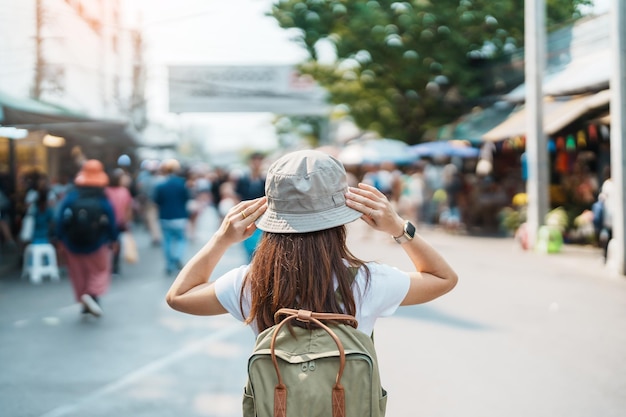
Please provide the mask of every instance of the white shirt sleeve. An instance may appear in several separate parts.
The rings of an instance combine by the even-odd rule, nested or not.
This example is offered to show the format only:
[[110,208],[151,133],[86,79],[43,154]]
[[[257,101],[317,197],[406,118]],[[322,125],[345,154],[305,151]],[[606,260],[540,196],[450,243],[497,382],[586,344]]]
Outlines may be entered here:
[[355,300],[357,304],[357,313],[356,317],[359,322],[358,329],[367,334],[371,334],[377,318],[389,316],[395,312],[408,293],[410,282],[410,278],[408,274],[394,267],[385,264],[369,263],[367,265],[371,274],[371,278],[367,287],[365,285],[365,275],[362,270],[358,273],[356,278],[359,288],[355,290],[361,293],[355,295]]
[[[215,292],[219,302],[230,314],[240,321],[244,321],[244,317],[242,314],[240,307],[240,296],[244,277],[249,268],[249,265],[245,265],[231,270],[217,279],[214,283]],[[244,300],[244,312],[247,316],[250,308],[249,304],[245,298]]]

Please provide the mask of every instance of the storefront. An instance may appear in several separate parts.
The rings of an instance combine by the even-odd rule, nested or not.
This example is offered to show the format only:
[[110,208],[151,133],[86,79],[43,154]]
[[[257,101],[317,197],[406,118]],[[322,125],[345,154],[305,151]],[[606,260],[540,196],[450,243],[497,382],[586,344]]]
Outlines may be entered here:
[[[570,230],[575,229],[580,220],[575,220],[589,209],[596,199],[610,161],[610,137],[609,126],[602,121],[606,119],[610,100],[610,90],[596,92],[574,96],[556,97],[548,97],[544,100],[543,117],[549,155],[549,201],[551,210],[561,206],[566,213]],[[526,110],[521,108],[502,123],[482,136],[484,140],[493,144],[494,152],[494,170],[504,170],[525,182],[527,169],[525,159],[526,141],[525,137],[526,125]]]
[[128,122],[116,120],[100,120],[77,115],[55,106],[28,99],[17,99],[0,93],[0,126],[10,129],[14,128],[27,133],[21,137],[0,136],[0,183],[4,192],[8,195],[12,202],[11,213],[14,220],[18,220],[22,211],[21,200],[30,177],[43,175],[52,183],[71,180],[78,170],[81,159],[98,159],[109,169],[115,167],[117,159],[121,154],[128,154],[132,156],[139,143],[139,135],[129,127]]

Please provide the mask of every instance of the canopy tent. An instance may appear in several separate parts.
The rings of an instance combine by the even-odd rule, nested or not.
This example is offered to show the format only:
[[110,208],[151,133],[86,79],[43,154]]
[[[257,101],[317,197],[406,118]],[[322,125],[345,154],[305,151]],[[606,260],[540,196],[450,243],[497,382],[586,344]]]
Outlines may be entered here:
[[367,139],[352,142],[340,151],[338,158],[344,165],[378,164],[386,162],[390,162],[399,165],[409,164],[415,160],[415,158],[410,151],[409,145],[399,140],[393,139]]
[[[550,96],[562,96],[588,93],[608,89],[612,69],[611,65],[610,30],[610,13],[600,15],[588,16],[550,34],[548,42],[548,60],[543,78],[542,88],[545,95]],[[513,102],[523,102],[526,97],[526,85],[522,84],[503,97],[506,100]]]
[[499,101],[488,107],[484,108],[475,108],[469,113],[462,116],[454,122],[439,129],[436,136],[433,140],[441,141],[452,140],[465,140],[469,141],[473,144],[478,144],[483,142],[482,136],[489,131],[503,122],[514,111],[516,106],[509,102],[503,101]]
[[[597,93],[588,95],[567,97],[545,97],[544,102],[543,110],[544,132],[548,135],[553,135],[588,112],[609,105],[610,99],[610,90],[604,90]],[[502,123],[486,133],[481,137],[486,141],[498,141],[514,137],[526,135],[527,123],[527,114],[525,106],[514,113]]]
[[[567,65],[552,73],[548,73],[544,77],[543,90],[545,95],[556,96],[583,94],[592,91],[607,89],[609,85],[610,73],[611,69],[610,65],[598,65],[598,63],[609,63],[611,57],[609,48],[594,52],[588,55],[577,58]],[[523,102],[526,97],[526,84],[522,84],[503,97],[507,100],[513,102]]]
[[416,157],[440,157],[438,156],[452,157],[469,158],[478,157],[480,150],[476,148],[469,146],[466,141],[456,140],[452,140],[448,141],[439,141],[422,143],[410,146],[411,153]]
[[604,125],[610,125],[611,123],[611,116],[609,112],[607,112],[598,117],[597,117],[589,122]]

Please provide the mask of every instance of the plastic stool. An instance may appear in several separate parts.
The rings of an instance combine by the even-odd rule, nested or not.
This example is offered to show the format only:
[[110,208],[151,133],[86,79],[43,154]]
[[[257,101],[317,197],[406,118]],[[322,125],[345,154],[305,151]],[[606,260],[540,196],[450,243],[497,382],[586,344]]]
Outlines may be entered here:
[[23,260],[22,277],[28,276],[32,284],[37,284],[41,283],[44,276],[49,276],[51,280],[60,281],[56,253],[54,246],[48,243],[39,243],[37,244],[29,244],[25,249]]
[[561,232],[558,228],[551,226],[541,226],[538,231],[538,236],[536,246],[536,251],[543,253],[556,253],[560,252],[563,244],[563,237]]

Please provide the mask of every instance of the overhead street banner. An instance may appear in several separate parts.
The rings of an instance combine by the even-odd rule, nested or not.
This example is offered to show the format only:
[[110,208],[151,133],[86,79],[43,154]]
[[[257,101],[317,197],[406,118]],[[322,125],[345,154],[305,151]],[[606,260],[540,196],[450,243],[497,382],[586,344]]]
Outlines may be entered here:
[[325,92],[311,77],[302,75],[292,66],[185,66],[177,65],[169,67],[169,111],[174,113],[197,112],[265,112],[290,115],[325,115],[329,113],[329,105],[325,100]]

